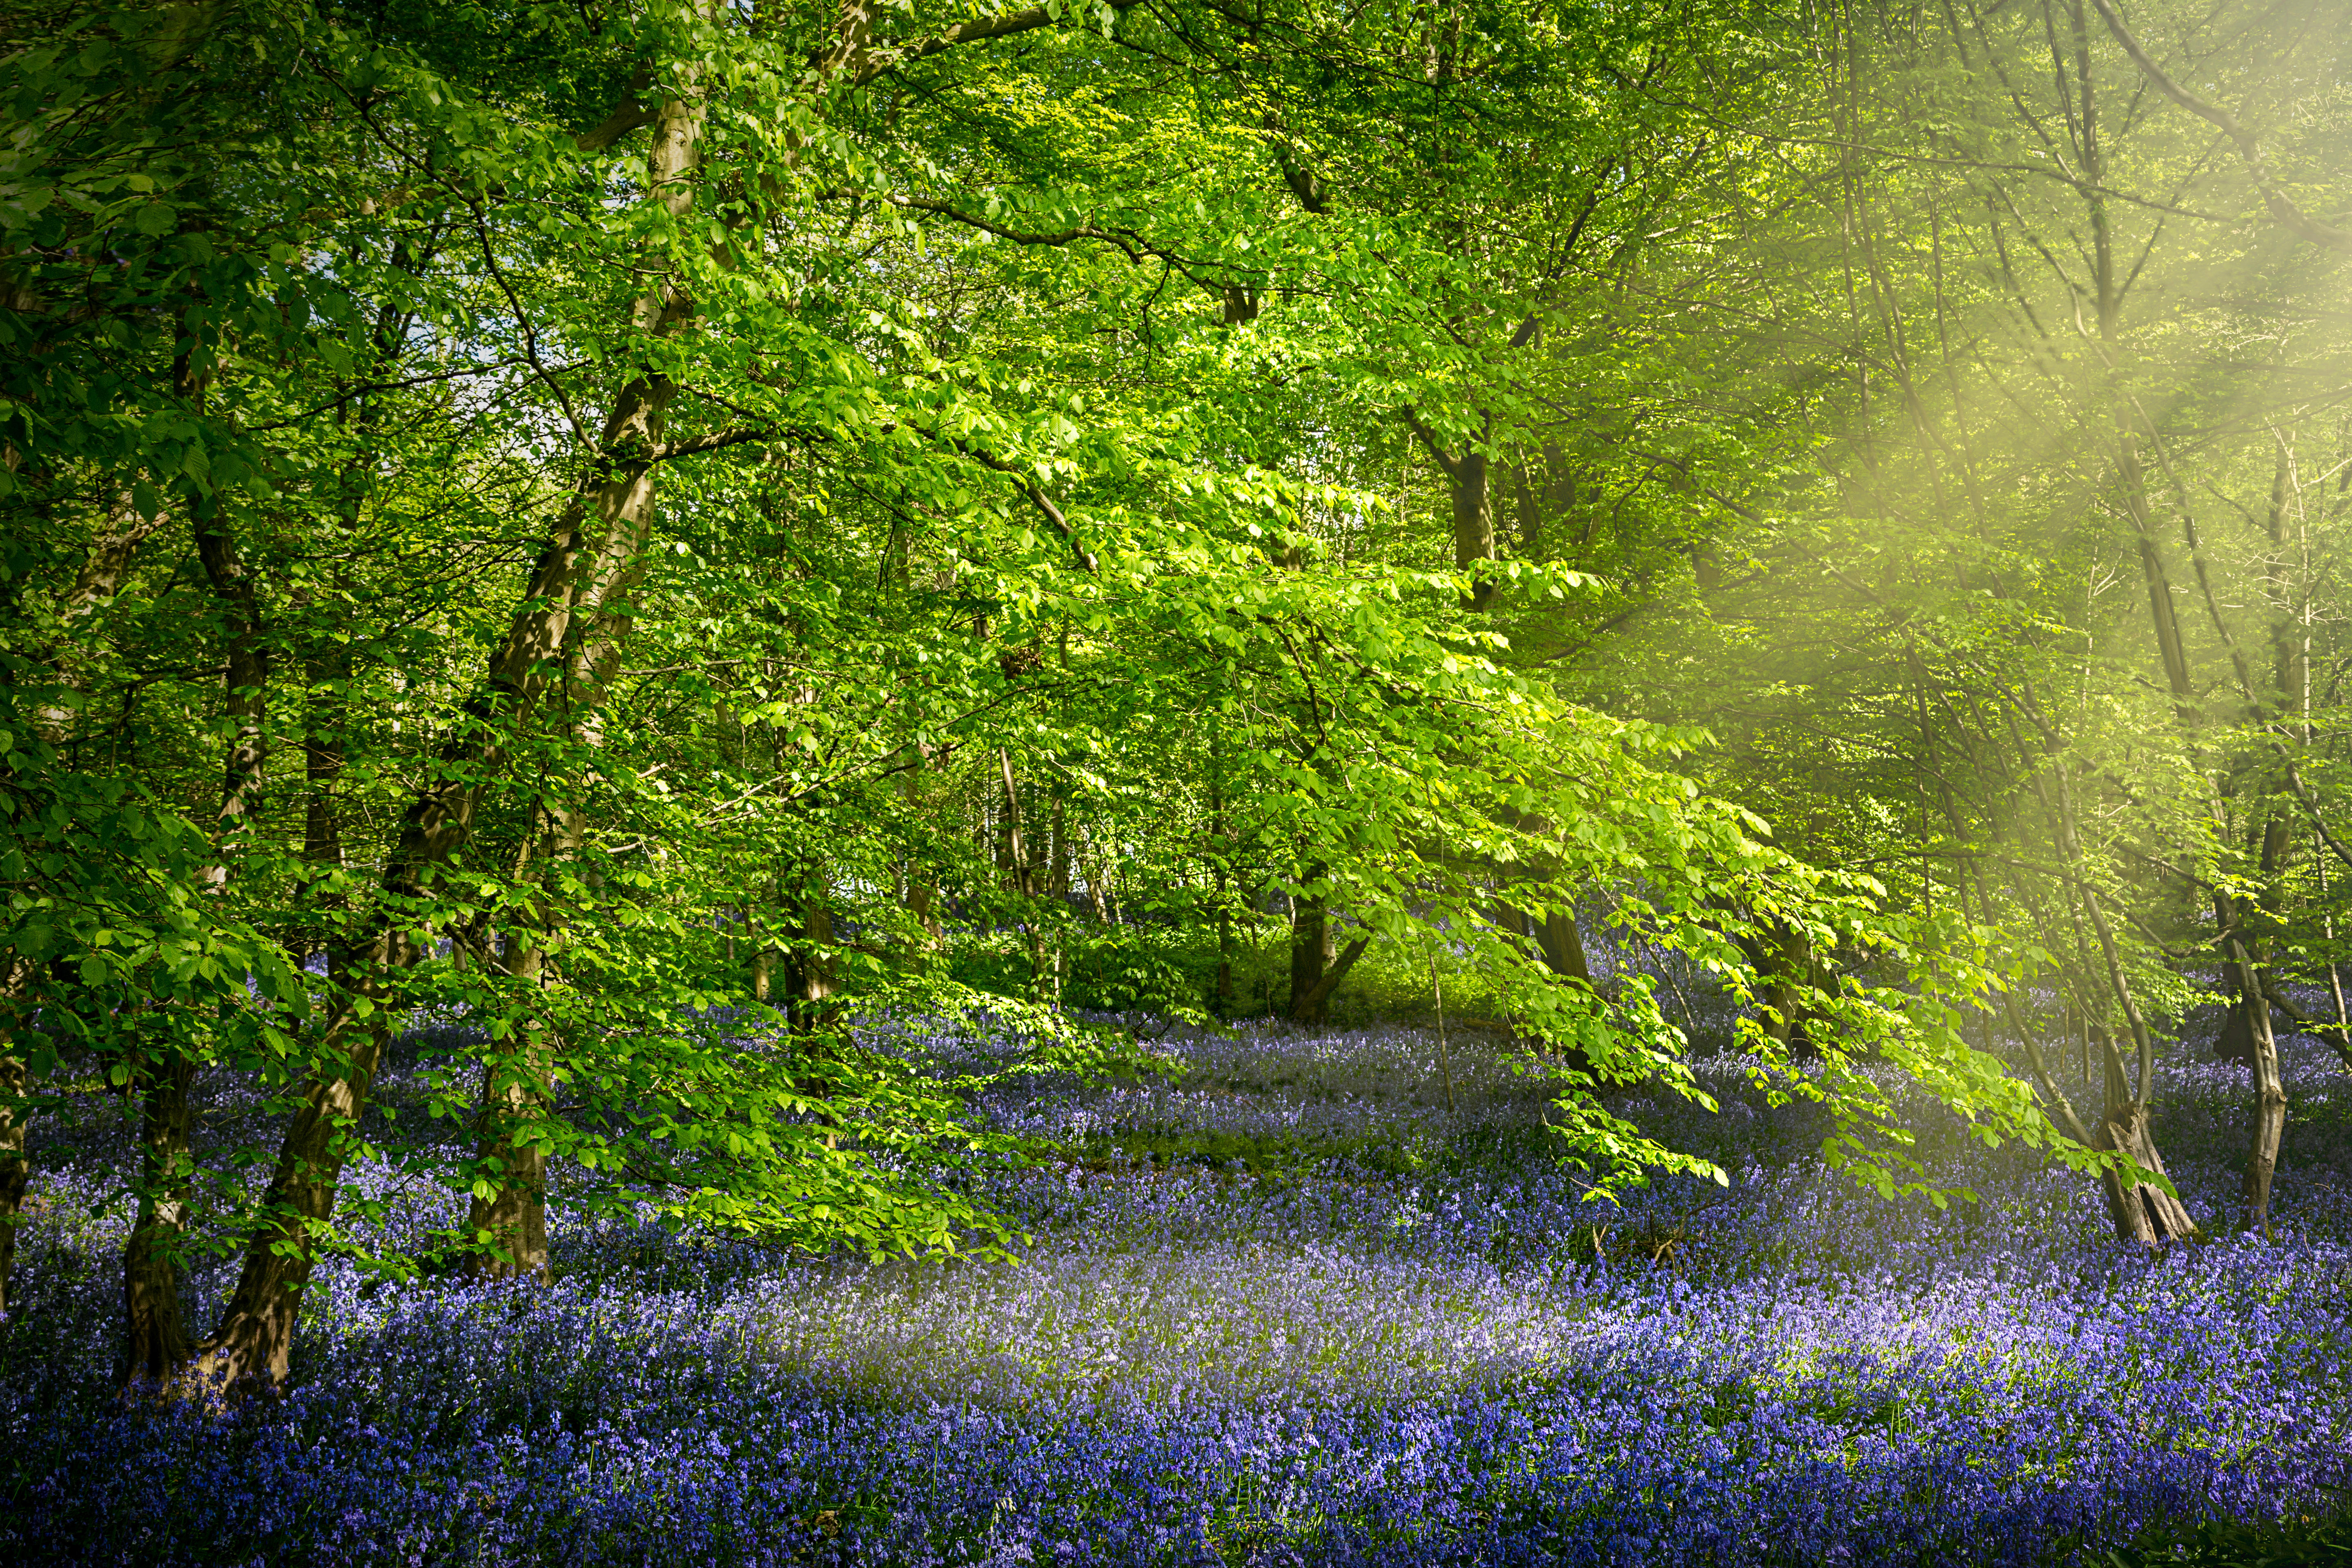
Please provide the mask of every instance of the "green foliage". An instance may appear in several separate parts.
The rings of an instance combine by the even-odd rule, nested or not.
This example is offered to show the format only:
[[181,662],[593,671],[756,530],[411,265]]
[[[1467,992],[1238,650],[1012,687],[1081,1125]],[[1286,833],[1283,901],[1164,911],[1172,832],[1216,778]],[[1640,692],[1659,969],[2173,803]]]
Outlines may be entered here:
[[[2067,523],[2084,496],[2032,458],[1954,478],[1967,408],[1911,405],[1901,453],[1884,395],[1842,378],[1898,338],[1806,282],[1868,237],[1821,205],[1842,141],[1811,19],[1496,3],[1447,25],[1423,8],[1139,6],[973,17],[929,3],[887,15],[655,1],[595,11],[403,4],[65,9],[0,65],[0,407],[8,1011],[37,1086],[64,1037],[144,1095],[178,1062],[250,1076],[280,1109],[362,1080],[361,1047],[424,1010],[478,1026],[425,1064],[436,1126],[373,1149],[466,1202],[509,1193],[524,1153],[555,1161],[562,1200],[874,1251],[943,1249],[995,1234],[957,1186],[985,1072],[892,1046],[889,1019],[1016,1028],[1022,1070],[1100,1067],[1109,1047],[1070,1010],[1161,1020],[1294,1008],[1293,914],[1360,957],[1338,1006],[1419,1012],[1433,961],[1458,1016],[1509,1025],[1559,1074],[1559,1135],[1603,1192],[1660,1168],[1718,1173],[1612,1110],[1612,1084],[1706,1099],[1653,980],[1580,981],[1531,932],[1569,919],[1728,995],[1759,1086],[1826,1108],[1833,1159],[1881,1191],[1953,1196],[1909,1151],[1888,1074],[2089,1171],[2105,1167],[1972,1029],[2004,991],[2051,974],[2102,1028],[2189,1004],[2175,947],[2216,888],[2273,944],[2336,941],[2314,862],[2242,854],[2242,802],[2285,796],[2247,768],[2281,710],[2184,739],[2079,584],[2110,584],[2116,550]],[[1871,37],[1873,134],[1973,150],[1873,170],[1874,212],[1972,259],[1968,299],[2008,309],[1990,206],[2032,188],[2000,96],[1940,44]],[[2037,410],[2073,431],[2113,392],[2071,346]],[[1980,498],[1905,532],[1903,488]],[[2091,899],[2121,911],[2105,963],[2070,920]],[[1894,320],[1964,288],[1914,268]],[[2305,780],[2334,803],[2343,780],[2315,753]]]
[[2110,1550],[2108,1556],[2117,1568],[2154,1568],[2158,1564],[2190,1564],[2200,1568],[2293,1568],[2339,1563],[2352,1556],[2352,1510],[2321,1518],[2294,1517],[2262,1523],[2214,1519],[2151,1528],[2127,1547]]

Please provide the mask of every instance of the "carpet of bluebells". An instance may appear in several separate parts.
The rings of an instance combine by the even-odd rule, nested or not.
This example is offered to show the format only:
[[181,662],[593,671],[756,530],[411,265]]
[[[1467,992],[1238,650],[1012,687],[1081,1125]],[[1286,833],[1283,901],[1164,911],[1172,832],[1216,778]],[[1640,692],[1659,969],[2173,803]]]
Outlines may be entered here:
[[[559,1227],[551,1288],[377,1284],[337,1263],[315,1285],[289,1394],[228,1414],[122,1403],[112,1392],[121,1217],[104,1199],[128,1139],[121,1105],[100,1096],[36,1128],[36,1197],[18,1256],[24,1306],[0,1331],[0,1549],[21,1562],[1024,1563],[2032,1563],[2094,1561],[2153,1519],[2317,1510],[2352,1479],[2352,1081],[2326,1052],[2288,1041],[2291,1117],[2270,1238],[2234,1226],[2249,1088],[2240,1068],[2168,1063],[2158,1130],[2174,1175],[2211,1241],[2149,1258],[2116,1244],[2092,1184],[2017,1151],[1983,1151],[1942,1112],[1918,1111],[1921,1145],[1941,1178],[1979,1196],[1946,1209],[1881,1198],[1823,1167],[1809,1112],[1767,1107],[1728,1058],[1703,1069],[1722,1112],[1632,1095],[1622,1107],[1722,1163],[1730,1186],[1677,1180],[1596,1204],[1552,1147],[1542,1093],[1488,1044],[1388,1028],[1308,1036],[1270,1030],[1170,1036],[1166,1082],[1017,1080],[986,1108],[1000,1127],[1058,1137],[1066,1154],[984,1174],[987,1194],[1028,1234],[1015,1259],[867,1264],[608,1223]],[[394,1229],[446,1225],[447,1200],[383,1177]],[[191,1279],[191,1317],[205,1321],[231,1281],[222,1267]],[[912,1036],[950,1059],[989,1049],[983,1038]],[[207,1126],[235,1121],[231,1095],[207,1105]]]

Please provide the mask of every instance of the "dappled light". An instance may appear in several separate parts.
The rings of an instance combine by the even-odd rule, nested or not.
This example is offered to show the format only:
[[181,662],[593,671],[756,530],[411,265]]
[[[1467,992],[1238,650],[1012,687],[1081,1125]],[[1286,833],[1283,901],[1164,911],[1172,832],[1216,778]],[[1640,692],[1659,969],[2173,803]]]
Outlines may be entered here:
[[0,1551],[29,1563],[1605,1564],[2281,1568],[2351,1560],[2352,1133],[2352,28],[2313,0],[1961,0],[1908,10],[1654,0],[9,0],[0,37]]

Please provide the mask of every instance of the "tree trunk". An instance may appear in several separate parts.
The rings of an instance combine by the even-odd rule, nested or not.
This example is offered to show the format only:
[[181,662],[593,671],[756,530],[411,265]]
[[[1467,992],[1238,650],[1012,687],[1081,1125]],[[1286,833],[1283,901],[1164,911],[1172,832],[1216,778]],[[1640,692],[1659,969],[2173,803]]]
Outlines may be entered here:
[[[1456,460],[1454,469],[1449,474],[1454,529],[1456,570],[1466,574],[1475,572],[1478,564],[1496,559],[1487,455],[1481,451],[1468,451]],[[1464,608],[1483,613],[1491,606],[1496,585],[1490,577],[1479,577],[1464,599]]]
[[[1329,999],[1368,945],[1369,937],[1358,938],[1335,955],[1335,941],[1324,899],[1320,896],[1294,896],[1289,1016],[1292,1023],[1313,1027],[1325,1022]],[[1311,884],[1320,879],[1328,868],[1319,864],[1307,867],[1305,880]]]
[[1804,1058],[1816,1053],[1803,996],[1812,983],[1816,967],[1810,942],[1802,932],[1776,925],[1759,937],[1740,942],[1759,973],[1759,1024],[1766,1037],[1785,1047],[1792,1058]]
[[[380,1010],[361,1021],[347,996],[330,1016],[319,1051],[327,1068],[312,1080],[287,1133],[247,1249],[237,1286],[219,1325],[200,1349],[197,1372],[218,1390],[257,1376],[282,1383],[287,1373],[302,1296],[314,1266],[316,1234],[331,1216],[341,1173],[346,1129],[355,1127],[363,1112],[384,1041]],[[363,963],[365,971],[378,973],[415,960],[407,955],[380,951]]]
[[1214,980],[1214,1009],[1218,1018],[1230,1020],[1237,1011],[1234,959],[1237,951],[1232,910],[1224,890],[1221,886],[1216,930],[1218,959]]
[[2258,1008],[2266,1014],[2268,1005],[2257,1002],[2248,994],[2232,968],[2231,974],[2233,995],[2214,1044],[2214,1059],[2253,1068],[2256,1057],[2254,1016]]
[[[468,1271],[484,1279],[550,1278],[544,1197],[546,1165],[544,1151],[525,1132],[553,1068],[543,1019],[526,1017],[517,1031],[515,1058],[487,1063],[477,1135],[478,1173],[466,1224],[469,1241],[478,1249],[467,1257]],[[505,960],[506,973],[529,986],[543,983],[546,956],[537,932],[519,930],[509,935]]]
[[[674,387],[667,376],[649,373],[625,384],[604,425],[598,456],[549,538],[506,635],[490,660],[475,710],[487,721],[452,739],[433,783],[411,802],[383,879],[395,904],[428,897],[430,882],[467,837],[487,782],[508,760],[489,726],[527,722],[580,642],[583,628],[623,584],[642,551],[653,511],[655,462]],[[380,1005],[385,972],[412,965],[424,955],[389,917],[378,916],[373,935],[353,952],[353,985],[331,1012],[320,1058],[289,1131],[252,1234],[238,1286],[215,1330],[200,1351],[205,1375],[230,1384],[257,1375],[283,1380],[301,1299],[314,1261],[315,1232],[331,1214],[342,1163],[342,1130],[356,1125],[366,1105],[383,1043],[382,1012],[360,1018],[352,1004],[360,997]],[[679,221],[691,210],[704,109],[691,99],[669,99],[661,107],[647,159],[649,199]],[[631,326],[646,335],[668,335],[689,315],[690,300],[656,266],[652,287],[630,306]]]
[[[1454,561],[1457,572],[1468,576],[1479,563],[1496,560],[1488,453],[1473,441],[1457,456],[1448,451],[1433,430],[1410,409],[1405,412],[1410,425],[1448,481],[1453,523]],[[1483,612],[1489,608],[1495,593],[1492,578],[1479,578],[1462,598],[1465,610]],[[1492,438],[1491,416],[1484,417],[1485,438]],[[1518,342],[1524,342],[1528,329],[1523,326]]]
[[[1322,898],[1301,895],[1293,896],[1290,953],[1289,1017],[1296,1022],[1314,1022],[1307,1015],[1308,999],[1316,995],[1335,952]],[[1323,868],[1309,868],[1308,881],[1321,877]]]
[[1326,1022],[1328,1001],[1369,945],[1369,936],[1356,938],[1340,951],[1304,996],[1294,993],[1292,1021],[1304,1026],[1318,1026]]
[[1022,793],[1008,749],[998,752],[1004,797],[1000,858],[1010,889],[1020,900],[1022,923],[1025,932],[1031,967],[1030,994],[1034,1000],[1049,979],[1043,924],[1037,906],[1037,877],[1027,831]]
[[178,1253],[193,1171],[188,1094],[195,1075],[194,1064],[174,1051],[145,1074],[140,1088],[142,1124],[138,1217],[124,1249],[125,1384],[162,1384],[175,1376],[187,1359],[190,1342],[184,1317],[181,1291],[182,1262]]
[[[16,1238],[29,1174],[26,1153],[26,1120],[16,1103],[27,1088],[27,1068],[25,1058],[16,1053],[12,1037],[5,1054],[0,1054],[0,1320],[5,1320],[13,1304],[13,1267]],[[16,1009],[10,1005],[4,1020],[13,1033]],[[12,972],[22,965],[12,961]]]
[[2270,1192],[2283,1135],[2286,1105],[2268,1004],[2256,970],[2235,941],[2231,943],[2237,971],[2249,1004],[2249,1016],[2252,1020],[2253,1069],[2252,1145],[2243,1186],[2250,1226],[2261,1226],[2267,1236]]
[[[193,1172],[188,1100],[197,1065],[169,1046],[133,1071],[142,1107],[139,1210],[123,1252],[125,1382],[169,1383],[188,1357],[189,1345],[181,1297],[182,1238]],[[200,875],[206,892],[217,897],[227,891],[233,860],[253,836],[264,801],[267,763],[267,691],[270,672],[257,593],[233,539],[209,502],[191,497],[190,507],[199,558],[229,624],[225,709],[232,725],[216,830],[219,858]]]
[[[547,1114],[553,1086],[555,1042],[544,1016],[529,1016],[522,1022],[515,1056],[487,1064],[477,1148],[478,1163],[467,1226],[470,1237],[488,1249],[473,1255],[474,1270],[482,1278],[550,1279],[546,1228],[546,1153],[530,1126]],[[518,912],[519,925],[508,941],[508,973],[537,991],[551,982],[548,954],[560,949],[567,916],[552,897],[565,866],[575,860],[586,839],[586,823],[580,805],[560,793],[542,797],[537,807],[540,894]],[[625,570],[593,619],[593,629],[568,664],[564,706],[574,742],[592,753],[601,749],[604,734],[603,696],[611,683],[631,623],[625,592],[635,574]]]
[[1593,984],[1585,948],[1573,910],[1563,908],[1549,909],[1541,926],[1540,940],[1545,963],[1555,973],[1584,984],[1590,989]]
[[[2152,1247],[2166,1241],[2194,1237],[2197,1228],[2178,1200],[2154,1184],[2127,1185],[2120,1175],[2111,1172],[2105,1175],[2104,1184],[2116,1229],[2121,1237]],[[2142,1169],[2162,1176],[2167,1173],[2153,1142],[2150,1114],[2146,1105],[2128,1103],[2110,1113],[2098,1131],[2096,1147],[2125,1152]]]
[[823,870],[810,868],[801,877],[797,893],[798,939],[786,958],[792,988],[786,1005],[794,1034],[808,1035],[822,1027],[829,1015],[836,983],[832,950],[835,938],[828,887]]

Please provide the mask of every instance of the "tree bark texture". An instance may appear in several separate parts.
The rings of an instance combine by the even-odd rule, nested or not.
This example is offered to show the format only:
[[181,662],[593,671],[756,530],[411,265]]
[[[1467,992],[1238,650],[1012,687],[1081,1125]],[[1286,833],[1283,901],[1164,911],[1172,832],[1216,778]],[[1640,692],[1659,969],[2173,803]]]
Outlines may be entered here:
[[[2131,1184],[2111,1171],[2103,1179],[2116,1228],[2121,1237],[2151,1247],[2196,1235],[2196,1226],[2177,1198],[2154,1184]],[[2158,1175],[2167,1174],[2152,1138],[2151,1120],[2147,1106],[2130,1103],[2112,1111],[2097,1131],[2096,1147],[2127,1153],[2140,1168]]]
[[1540,942],[1545,963],[1557,975],[1583,983],[1590,989],[1593,984],[1585,948],[1573,910],[1555,907],[1548,911],[1540,928]]
[[[1289,1016],[1295,1023],[1314,1021],[1307,1015],[1308,1000],[1319,988],[1323,976],[1334,958],[1334,945],[1322,899],[1301,894],[1293,896],[1291,922]],[[1321,868],[1310,868],[1310,879],[1321,876]]]
[[[384,1042],[381,1011],[360,1020],[347,997],[329,1017],[319,1050],[324,1068],[311,1082],[287,1133],[247,1247],[237,1286],[219,1324],[199,1350],[198,1374],[224,1390],[257,1376],[281,1383],[287,1373],[301,1299],[314,1265],[317,1235],[331,1218],[344,1157],[343,1138],[363,1113]],[[415,958],[388,952],[392,939],[385,937],[364,963],[371,972],[392,968]]]

